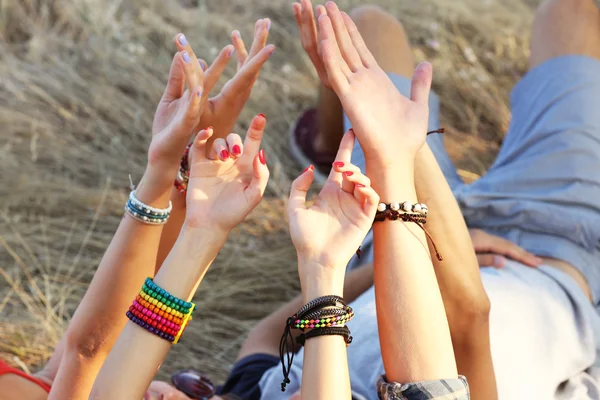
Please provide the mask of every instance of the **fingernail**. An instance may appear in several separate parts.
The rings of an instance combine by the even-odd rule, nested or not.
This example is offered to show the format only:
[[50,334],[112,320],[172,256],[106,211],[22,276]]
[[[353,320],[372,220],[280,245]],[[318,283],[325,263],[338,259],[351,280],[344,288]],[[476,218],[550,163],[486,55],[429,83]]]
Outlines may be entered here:
[[210,126],[205,129],[208,131],[212,131],[213,130],[213,126]]
[[355,187],[362,188],[366,187],[365,186],[365,185],[358,183],[357,184],[356,182]]
[[241,36],[239,31],[238,30],[234,30],[232,33],[232,36],[239,38]]
[[197,93],[197,97],[201,98],[199,97],[201,97],[203,92],[201,91],[203,90],[199,90]]
[[229,158],[229,152],[227,150],[223,150],[220,152],[220,156],[222,160],[225,160]]
[[343,176],[344,175],[348,177],[352,176],[355,173],[352,171],[347,171],[343,172]]
[[267,23],[266,30],[269,31],[271,27],[271,20],[269,19]]
[[184,51],[182,55],[183,58],[186,63],[190,63],[190,57],[187,51]]
[[266,120],[266,118],[265,114],[261,113],[257,115],[257,116],[261,117]]
[[497,267],[502,267],[505,265],[505,261],[504,257],[500,256],[494,256],[494,265]]
[[238,155],[241,154],[241,150],[240,146],[236,144],[232,147],[232,151],[234,155]]
[[228,57],[230,57],[234,54],[235,50],[235,48],[232,48],[228,54]]
[[336,161],[335,163],[334,161],[334,166],[339,167],[337,168],[341,168],[344,167],[345,163],[344,162]]
[[202,70],[205,71],[206,69],[206,64],[201,60],[199,60],[199,64],[200,64]]
[[259,158],[260,162],[264,165],[266,165],[266,156],[263,148],[259,152]]
[[273,55],[275,53],[276,49],[275,47],[270,54],[269,57]]
[[313,167],[313,165],[311,165],[307,167],[302,173],[303,174],[312,169]]
[[187,46],[188,44],[186,37],[182,34],[179,38],[179,43],[183,46]]

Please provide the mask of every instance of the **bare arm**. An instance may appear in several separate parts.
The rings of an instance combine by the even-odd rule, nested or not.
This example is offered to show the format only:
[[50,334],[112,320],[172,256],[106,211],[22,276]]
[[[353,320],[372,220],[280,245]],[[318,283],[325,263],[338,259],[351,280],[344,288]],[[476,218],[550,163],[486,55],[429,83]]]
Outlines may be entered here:
[[445,178],[430,148],[426,145],[418,152],[415,164],[415,178],[418,201],[428,204],[431,211],[428,216],[427,228],[444,259],[441,263],[437,258],[433,257],[433,264],[444,303],[459,373],[468,378],[473,399],[497,399],[496,383],[490,348],[489,321],[490,303],[482,283],[477,259],[471,242],[470,235],[459,207]]

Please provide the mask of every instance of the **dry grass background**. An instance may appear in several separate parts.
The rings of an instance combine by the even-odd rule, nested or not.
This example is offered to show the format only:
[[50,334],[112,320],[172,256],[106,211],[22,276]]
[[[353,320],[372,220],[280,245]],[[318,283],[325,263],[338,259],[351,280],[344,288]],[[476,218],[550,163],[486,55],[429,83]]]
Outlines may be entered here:
[[[247,330],[262,316],[293,295],[298,288],[294,254],[281,213],[291,178],[303,167],[295,164],[287,150],[287,128],[303,109],[316,103],[317,79],[297,39],[289,0],[0,0],[0,356],[15,365],[35,370],[50,356],[87,286],[118,223],[128,191],[128,173],[138,179],[143,170],[154,110],[165,83],[173,51],[172,36],[182,30],[200,55],[210,61],[227,42],[232,29],[238,28],[247,39],[257,18],[268,17],[274,21],[270,41],[279,48],[265,68],[237,128],[242,132],[253,114],[264,112],[269,118],[267,150],[272,173],[268,197],[231,238],[196,295],[201,312],[181,345],[174,348],[160,373],[164,379],[174,368],[193,367],[223,379]],[[528,34],[536,0],[382,0],[374,1],[399,17],[406,26],[418,60],[428,59],[435,65],[435,88],[442,100],[442,125],[449,131],[446,143],[467,180],[484,172],[493,160],[509,122],[508,93],[527,68]],[[338,2],[345,10],[365,2],[348,0]]]

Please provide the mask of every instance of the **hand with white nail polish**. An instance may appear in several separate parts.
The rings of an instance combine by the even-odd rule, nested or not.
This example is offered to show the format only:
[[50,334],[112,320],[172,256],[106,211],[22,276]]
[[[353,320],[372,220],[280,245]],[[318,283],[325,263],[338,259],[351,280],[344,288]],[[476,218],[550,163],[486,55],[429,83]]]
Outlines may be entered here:
[[[204,72],[204,83],[203,100],[205,100],[198,126],[196,131],[212,125],[214,133],[209,145],[218,138],[225,138],[233,129],[238,118],[250,95],[262,67],[275,50],[275,45],[266,45],[271,24],[270,19],[261,19],[256,22],[253,43],[248,53],[238,31],[234,31],[232,35],[232,44],[225,47],[214,62]],[[237,55],[238,71],[222,88],[218,94],[211,96],[211,92],[222,74],[228,62],[235,53]],[[186,50],[191,53],[191,48],[185,37],[182,43],[179,37],[175,42],[179,51]],[[206,68],[206,64],[202,59],[199,64]]]
[[208,140],[213,136],[213,129],[209,128],[199,132],[190,151],[191,155],[190,176],[187,190],[185,227],[192,229],[209,230],[218,236],[227,235],[233,228],[244,220],[247,216],[261,201],[268,182],[269,173],[264,152],[260,146],[266,122],[264,115],[258,115],[252,121],[243,144],[239,135],[229,135],[227,140],[221,139],[215,141],[207,152]]

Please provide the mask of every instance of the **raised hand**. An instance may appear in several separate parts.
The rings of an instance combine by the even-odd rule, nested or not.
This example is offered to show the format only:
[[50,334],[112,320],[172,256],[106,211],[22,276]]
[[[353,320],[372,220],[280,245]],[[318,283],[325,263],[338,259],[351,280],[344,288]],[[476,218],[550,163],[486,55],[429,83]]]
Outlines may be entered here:
[[204,75],[200,65],[192,52],[188,50],[182,50],[174,55],[170,71],[168,82],[155,114],[152,129],[152,139],[148,155],[150,168],[154,171],[153,180],[171,185],[175,177],[181,155],[191,136],[195,132],[200,119],[204,101],[202,97],[204,81]]
[[[227,45],[204,74],[204,88],[202,97],[206,102],[197,126],[196,132],[209,126],[213,127],[214,132],[213,139],[225,137],[232,131],[239,116],[251,93],[252,88],[258,77],[262,67],[276,49],[274,45],[266,45],[271,22],[268,18],[256,21],[254,38],[249,54],[246,49],[238,31],[234,31],[232,35],[233,45]],[[218,94],[213,97],[209,97],[213,89],[231,57],[234,53],[234,49],[237,54],[238,64],[238,70],[234,77],[227,82]],[[179,51],[186,50],[191,52],[191,48],[184,35],[177,35],[175,43]],[[201,59],[198,64],[205,67],[206,63]]]
[[265,117],[261,114],[253,119],[243,144],[241,138],[235,134],[230,134],[226,139],[218,138],[214,142],[208,156],[206,151],[208,139],[213,135],[212,126],[198,133],[191,150],[191,163],[187,194],[186,226],[190,228],[205,228],[227,233],[246,218],[262,199],[269,177],[264,150],[259,150],[266,122]]
[[303,289],[316,277],[322,277],[326,274],[333,273],[335,279],[341,278],[342,285],[347,263],[357,250],[372,225],[379,200],[378,196],[370,186],[370,180],[361,173],[359,169],[350,163],[350,159],[355,139],[353,132],[349,131],[343,137],[334,166],[327,181],[316,199],[311,205],[307,206],[306,201],[307,192],[314,178],[314,167],[310,166],[293,182],[288,207],[291,237],[298,253],[299,265],[299,273]]
[[[317,39],[317,31],[311,0],[303,0],[292,5],[295,18],[299,29],[302,46],[308,55],[316,69],[318,75],[325,87],[332,89],[322,58],[320,43]],[[317,8],[317,18],[322,14],[326,13],[323,7]]]
[[428,119],[428,99],[432,78],[432,66],[428,63],[421,63],[414,72],[410,99],[401,95],[386,74],[378,65],[365,44],[354,23],[347,14],[341,13],[335,3],[328,1],[324,10],[322,5],[318,7],[318,33],[322,48],[322,57],[330,84],[338,96],[351,122],[364,151],[367,164],[375,168],[393,165],[412,166],[416,154],[425,142]]

